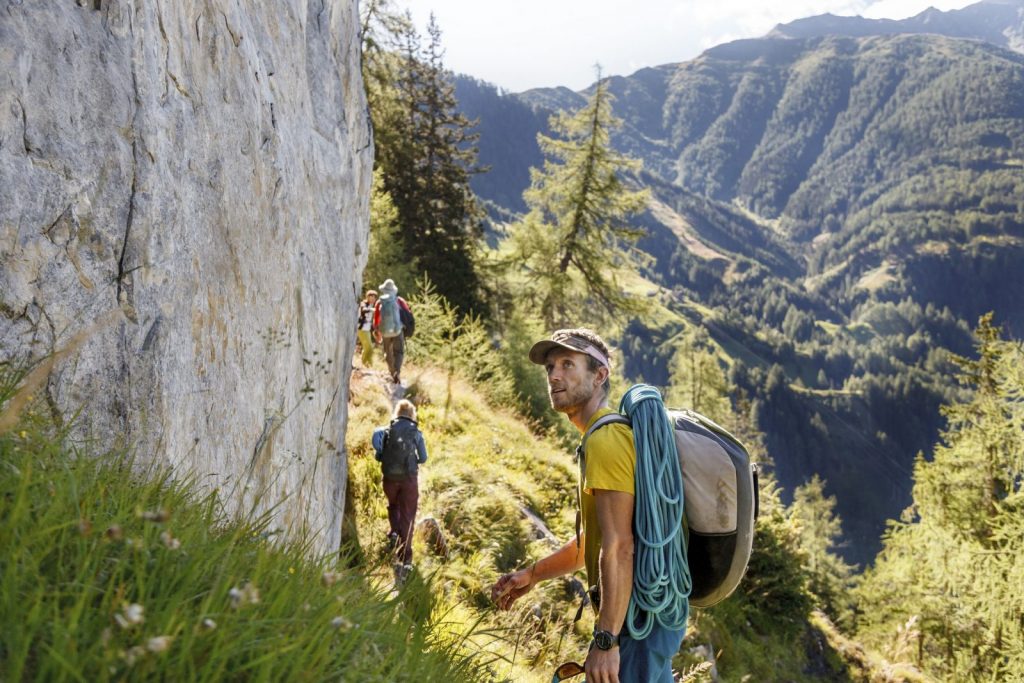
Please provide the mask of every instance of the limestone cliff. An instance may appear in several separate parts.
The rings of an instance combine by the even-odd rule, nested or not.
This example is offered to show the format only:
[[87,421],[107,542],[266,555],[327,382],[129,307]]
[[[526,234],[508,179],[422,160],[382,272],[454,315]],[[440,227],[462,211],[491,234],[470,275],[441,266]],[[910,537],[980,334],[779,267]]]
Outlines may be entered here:
[[0,1],[0,361],[46,354],[82,330],[93,328],[76,354],[56,367],[46,387],[47,399],[58,416],[82,410],[77,436],[125,438],[142,459],[171,465],[177,473],[196,472],[204,485],[218,488],[232,511],[283,504],[275,514],[277,526],[317,531],[323,550],[336,546],[347,471],[343,443],[357,289],[365,259],[372,144],[360,71],[356,0],[84,0]]

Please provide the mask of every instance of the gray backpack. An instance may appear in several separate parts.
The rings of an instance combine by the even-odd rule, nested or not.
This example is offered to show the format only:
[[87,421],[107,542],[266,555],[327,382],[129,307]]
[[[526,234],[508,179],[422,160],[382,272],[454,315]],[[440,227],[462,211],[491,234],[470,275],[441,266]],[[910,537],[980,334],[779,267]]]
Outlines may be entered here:
[[386,338],[390,338],[398,336],[402,331],[402,324],[400,312],[401,307],[397,299],[397,295],[382,293],[379,298],[380,315],[379,324],[379,330],[382,336]]
[[[668,413],[678,451],[684,485],[684,520],[687,526],[687,555],[692,584],[690,604],[697,607],[708,607],[722,601],[733,592],[744,575],[751,555],[755,521],[758,513],[757,465],[752,463],[744,446],[727,431],[708,418],[694,411],[670,409]],[[630,420],[622,414],[613,413],[601,417],[587,430],[582,443],[596,430],[607,424],[616,423],[630,424]]]

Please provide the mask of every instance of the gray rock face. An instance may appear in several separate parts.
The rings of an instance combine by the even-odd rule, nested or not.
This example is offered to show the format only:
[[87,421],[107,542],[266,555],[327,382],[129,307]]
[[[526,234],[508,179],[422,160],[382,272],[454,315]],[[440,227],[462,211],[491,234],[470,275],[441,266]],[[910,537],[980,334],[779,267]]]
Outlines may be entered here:
[[218,489],[229,510],[246,514],[284,502],[274,514],[278,528],[316,532],[322,550],[337,546],[347,470],[343,446],[357,294],[365,257],[373,148],[360,72],[356,0],[46,1],[0,0],[0,360],[42,356],[87,329],[79,350],[55,368],[45,390],[57,415],[82,410],[77,436],[97,438],[103,447],[120,437],[142,458],[196,474],[203,485]]

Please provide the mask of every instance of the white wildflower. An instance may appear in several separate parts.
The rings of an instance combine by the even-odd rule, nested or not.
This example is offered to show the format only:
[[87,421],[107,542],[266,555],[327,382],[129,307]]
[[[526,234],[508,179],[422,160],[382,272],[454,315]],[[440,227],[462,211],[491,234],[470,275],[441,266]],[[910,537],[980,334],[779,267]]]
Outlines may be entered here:
[[122,657],[126,662],[128,666],[132,666],[136,661],[146,655],[146,649],[140,646],[135,646],[122,653]]
[[170,550],[177,550],[181,548],[181,543],[179,539],[174,538],[170,531],[165,531],[160,534],[160,541]]
[[162,508],[154,511],[142,511],[139,515],[143,520],[158,523],[166,522],[170,518],[170,514],[168,510]]
[[331,626],[337,629],[343,630],[347,631],[354,627],[353,626],[352,622],[344,616],[338,616],[331,620]]
[[171,636],[158,636],[149,639],[147,642],[146,647],[150,652],[159,653],[166,651],[170,646],[173,639]]
[[228,594],[231,600],[231,606],[236,609],[240,608],[247,604],[258,604],[260,601],[260,596],[257,587],[248,581],[242,588],[233,587]]
[[321,578],[323,584],[327,587],[331,587],[340,580],[341,574],[337,572],[329,571],[324,571]]
[[217,628],[216,622],[213,619],[207,618],[202,621],[202,625],[205,630],[211,631]]
[[144,622],[144,609],[142,605],[134,603],[132,604],[126,604],[123,608],[122,612],[114,616],[115,620],[122,629],[128,629]]

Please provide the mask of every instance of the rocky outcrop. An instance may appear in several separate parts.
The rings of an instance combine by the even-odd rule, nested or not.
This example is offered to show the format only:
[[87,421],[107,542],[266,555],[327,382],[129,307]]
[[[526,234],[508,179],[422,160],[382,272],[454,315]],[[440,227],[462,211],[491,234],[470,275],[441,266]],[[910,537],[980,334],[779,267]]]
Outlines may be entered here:
[[343,447],[353,324],[367,238],[372,144],[360,71],[356,0],[183,0],[55,0],[44,2],[0,1],[0,360],[43,356],[85,329],[89,331],[78,351],[55,368],[45,388],[49,405],[63,419],[81,409],[76,436],[121,440],[142,459],[194,474],[204,486],[217,489],[232,512],[274,509],[276,527],[314,531],[323,550],[337,545],[347,470]]

